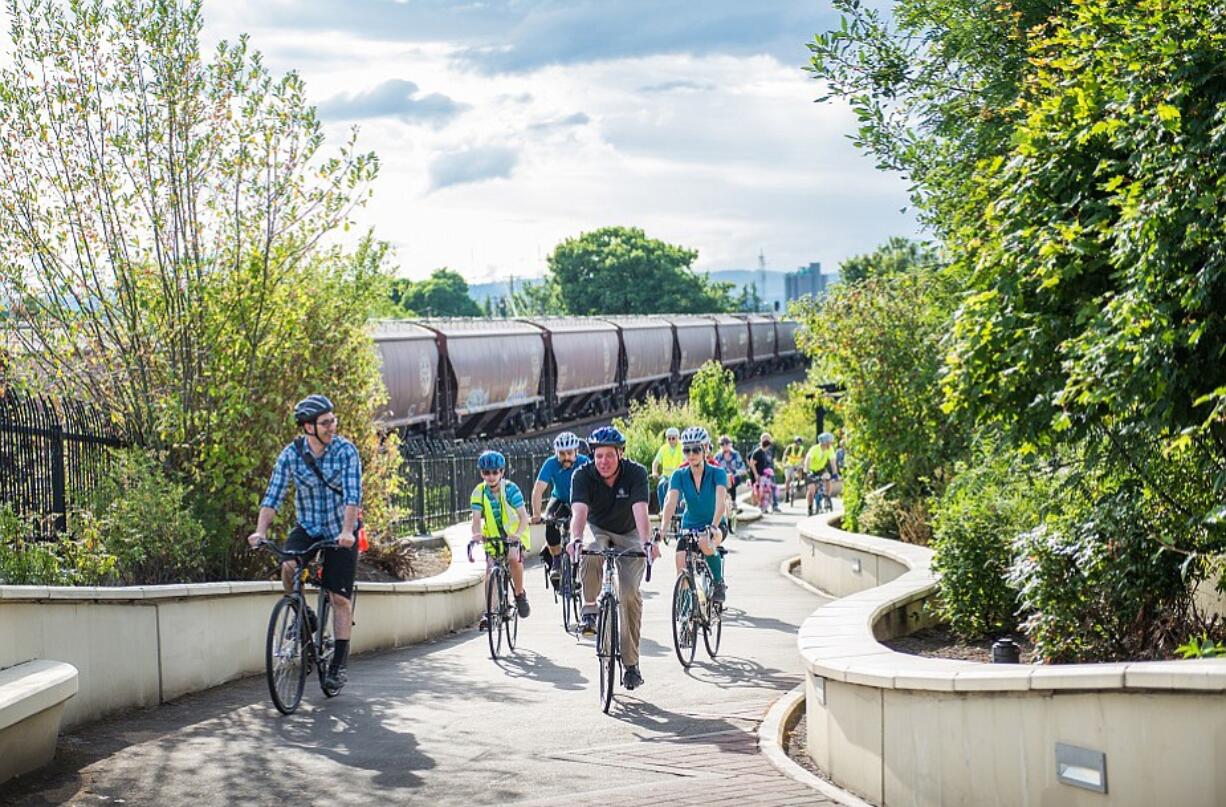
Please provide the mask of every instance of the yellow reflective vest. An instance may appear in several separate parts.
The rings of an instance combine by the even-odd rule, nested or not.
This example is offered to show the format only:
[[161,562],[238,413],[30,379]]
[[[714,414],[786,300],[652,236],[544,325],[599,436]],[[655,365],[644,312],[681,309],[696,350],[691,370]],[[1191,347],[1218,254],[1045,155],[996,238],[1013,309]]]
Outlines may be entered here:
[[[471,505],[481,504],[482,510],[482,532],[485,537],[499,537],[503,534],[510,539],[519,533],[520,523],[517,511],[509,505],[506,496],[506,479],[499,484],[499,504],[503,533],[499,531],[499,522],[495,515],[490,498],[486,493],[487,486],[485,482],[479,483],[474,490],[470,501]],[[522,540],[525,551],[531,547],[531,535],[529,531],[524,533]]]
[[662,474],[665,478],[671,476],[672,472],[682,465],[684,458],[682,447],[679,440],[675,447],[672,447],[666,442],[660,447],[655,456],[654,460],[660,463]]

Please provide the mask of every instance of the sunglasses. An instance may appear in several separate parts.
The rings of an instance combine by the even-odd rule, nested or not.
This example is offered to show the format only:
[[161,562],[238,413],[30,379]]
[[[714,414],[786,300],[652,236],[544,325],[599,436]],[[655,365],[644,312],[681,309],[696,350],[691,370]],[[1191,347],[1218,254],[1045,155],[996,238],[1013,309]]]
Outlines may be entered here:
[[493,470],[481,470],[480,472],[482,476],[496,476],[501,475],[502,471],[495,469]]
[[699,454],[703,453],[704,449],[700,446],[686,446],[682,449],[684,454]]
[[328,427],[338,423],[338,418],[334,416],[329,419],[322,418],[315,420],[315,425],[323,427]]

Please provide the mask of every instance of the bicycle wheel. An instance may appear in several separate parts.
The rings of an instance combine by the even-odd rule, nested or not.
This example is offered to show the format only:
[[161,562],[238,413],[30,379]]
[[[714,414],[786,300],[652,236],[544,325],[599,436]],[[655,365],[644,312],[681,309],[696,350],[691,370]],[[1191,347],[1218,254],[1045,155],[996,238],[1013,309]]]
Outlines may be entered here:
[[518,612],[509,575],[503,574],[502,605],[504,615],[503,626],[509,651],[513,652],[517,638],[518,620]]
[[270,618],[266,646],[266,676],[271,697],[276,708],[285,715],[292,714],[300,703],[304,690],[307,667],[307,652],[302,630],[306,617],[305,608],[300,598],[288,594],[277,601]]
[[497,660],[501,647],[502,626],[501,628],[502,614],[500,599],[501,587],[501,570],[496,566],[489,574],[486,583],[485,601],[486,605],[487,635],[492,660]]
[[715,659],[719,650],[722,634],[722,615],[723,605],[709,600],[708,605],[707,619],[702,628],[704,645],[710,658]]
[[577,623],[579,614],[574,609],[574,573],[572,567],[572,562],[568,553],[564,552],[560,557],[561,567],[561,582],[562,616],[564,628],[568,633],[572,630],[572,622]]
[[674,586],[672,609],[672,630],[674,647],[677,657],[683,668],[689,668],[694,658],[696,644],[695,629],[695,593],[692,578],[686,573],[677,577]]
[[603,712],[608,713],[616,683],[618,654],[617,653],[618,631],[616,602],[606,599],[601,605],[598,617],[597,634],[597,653],[600,666],[600,689],[599,694]]
[[317,613],[319,621],[315,637],[317,650],[316,659],[320,689],[326,697],[334,697],[339,691],[330,691],[324,684],[327,672],[335,653],[335,639],[333,614],[330,600],[325,590],[321,589],[319,593],[319,597]]

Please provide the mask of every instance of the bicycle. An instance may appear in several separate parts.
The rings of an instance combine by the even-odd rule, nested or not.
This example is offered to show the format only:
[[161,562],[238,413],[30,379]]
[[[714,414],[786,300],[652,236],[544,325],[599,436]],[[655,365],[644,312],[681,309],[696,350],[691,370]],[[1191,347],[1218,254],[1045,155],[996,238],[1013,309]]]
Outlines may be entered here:
[[[599,556],[603,558],[603,576],[601,590],[597,600],[597,617],[596,648],[599,667],[600,698],[603,712],[607,714],[610,708],[617,679],[622,672],[619,625],[619,605],[614,584],[615,561],[620,558],[648,557],[642,550],[620,550],[616,549],[584,550],[580,553],[584,556]],[[651,580],[651,565],[649,557],[646,569],[646,581]]]
[[[687,669],[692,665],[697,645],[697,635],[701,630],[708,655],[713,659],[717,656],[722,637],[722,618],[723,604],[712,598],[713,580],[708,566],[697,549],[699,539],[710,532],[709,528],[682,531],[675,534],[678,540],[677,550],[685,552],[684,571],[678,575],[674,585],[672,608],[672,633],[675,652],[681,665]],[[715,548],[721,557],[726,557],[727,551],[721,545]]]
[[[765,471],[759,475],[754,483],[758,498],[758,506],[763,514],[768,513],[770,510],[779,508],[773,474]],[[770,501],[769,506],[767,502],[768,497]]]
[[810,472],[808,479],[809,484],[815,485],[819,492],[815,492],[814,500],[808,505],[808,516],[819,514],[833,512],[833,503],[831,497],[824,492],[824,483],[832,478],[829,470],[819,474]]
[[[553,587],[549,581],[549,570],[545,569],[547,583],[554,591],[555,602],[561,599],[564,630],[568,633],[577,633],[579,629],[582,603],[582,589],[579,563],[573,562],[568,552],[564,551],[554,559],[561,562],[560,579],[560,587]],[[554,524],[561,532],[561,544],[564,548],[570,543],[569,518],[547,518],[546,521]]]
[[493,546],[494,552],[486,554],[492,561],[485,588],[485,610],[487,637],[492,660],[498,661],[504,636],[510,652],[514,652],[518,626],[518,611],[515,603],[507,557],[510,545],[520,545],[519,541],[509,541],[502,538],[488,537],[481,541],[470,541],[467,547],[468,562],[473,562],[472,550],[475,545],[485,544]]
[[[335,640],[330,598],[322,583],[322,567],[316,562],[305,558],[318,550],[338,547],[335,540],[319,540],[303,550],[286,550],[264,539],[257,546],[274,554],[283,562],[292,561],[298,564],[292,591],[282,596],[273,607],[269,623],[266,644],[266,676],[271,697],[276,708],[285,715],[292,714],[300,704],[306,681],[313,661],[324,696],[330,698],[338,694],[340,689],[331,690],[325,683],[326,673],[335,651]],[[318,588],[317,612],[310,612],[303,589],[307,580],[314,580]],[[356,605],[356,587],[351,599]]]
[[788,467],[786,471],[785,492],[785,502],[790,505],[793,504],[797,495],[797,488],[801,487],[803,479],[803,474],[801,468],[793,465]]

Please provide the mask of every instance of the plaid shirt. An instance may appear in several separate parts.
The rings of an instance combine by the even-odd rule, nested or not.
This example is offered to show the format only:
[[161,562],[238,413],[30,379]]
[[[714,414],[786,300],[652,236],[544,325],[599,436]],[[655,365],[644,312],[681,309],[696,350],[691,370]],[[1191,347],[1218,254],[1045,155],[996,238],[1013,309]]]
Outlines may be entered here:
[[318,540],[335,538],[342,532],[344,509],[348,505],[359,506],[361,499],[361,463],[356,447],[343,437],[335,436],[322,455],[316,458],[316,463],[326,481],[342,490],[342,496],[327,487],[319,477],[305,462],[292,442],[279,455],[273,470],[267,491],[261,503],[261,507],[279,508],[292,481],[295,489],[295,508],[297,520],[306,532]]

